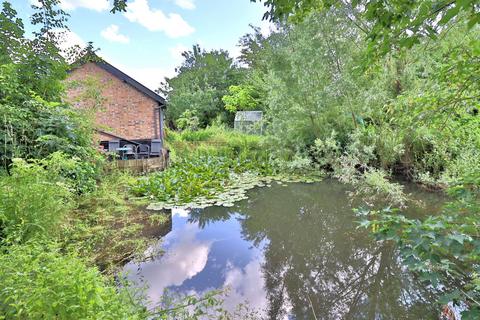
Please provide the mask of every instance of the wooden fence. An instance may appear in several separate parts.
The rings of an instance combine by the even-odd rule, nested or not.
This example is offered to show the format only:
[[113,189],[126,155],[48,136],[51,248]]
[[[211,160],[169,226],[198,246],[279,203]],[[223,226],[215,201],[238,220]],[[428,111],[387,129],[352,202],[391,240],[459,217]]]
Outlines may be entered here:
[[164,156],[158,157],[145,159],[123,160],[114,160],[111,164],[112,171],[115,169],[129,171],[135,173],[146,173],[154,171],[160,171],[165,169],[168,165],[168,157]]

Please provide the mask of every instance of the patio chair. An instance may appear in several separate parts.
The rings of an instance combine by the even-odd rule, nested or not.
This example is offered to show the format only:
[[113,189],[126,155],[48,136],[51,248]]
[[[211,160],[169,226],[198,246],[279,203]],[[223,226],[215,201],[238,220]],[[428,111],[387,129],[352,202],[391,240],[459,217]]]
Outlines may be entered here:
[[150,154],[150,146],[143,144],[139,144],[136,149],[136,153],[138,158],[149,158]]
[[136,150],[136,146],[132,144],[127,144],[123,147],[129,150],[125,151],[124,156],[127,158],[136,158],[137,156]]
[[151,145],[150,156],[160,156],[162,153],[162,149],[163,145],[162,140],[157,139],[151,141]]

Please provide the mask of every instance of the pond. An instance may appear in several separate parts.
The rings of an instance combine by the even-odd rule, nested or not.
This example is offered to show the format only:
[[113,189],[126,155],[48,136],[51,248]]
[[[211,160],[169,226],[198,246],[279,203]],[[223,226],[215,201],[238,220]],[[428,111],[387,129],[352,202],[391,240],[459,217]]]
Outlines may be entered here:
[[[402,267],[394,247],[389,244],[374,242],[365,229],[358,229],[355,216],[345,186],[333,180],[327,180],[314,184],[290,184],[286,186],[274,185],[269,188],[258,188],[250,191],[248,200],[241,201],[231,208],[215,207],[189,212],[173,209],[171,230],[157,245],[166,252],[151,260],[139,263],[132,262],[124,266],[129,278],[140,286],[148,285],[147,293],[152,303],[157,303],[165,290],[182,294],[201,294],[213,289],[229,288],[228,295],[225,299],[224,307],[232,311],[238,304],[247,302],[250,308],[257,309],[266,319],[360,319],[428,319],[438,317],[438,310],[434,303],[435,297]],[[439,195],[426,193],[410,187],[416,199],[421,200],[427,205],[424,209],[415,208],[407,210],[409,215],[417,215],[421,212],[436,212],[442,201]]]

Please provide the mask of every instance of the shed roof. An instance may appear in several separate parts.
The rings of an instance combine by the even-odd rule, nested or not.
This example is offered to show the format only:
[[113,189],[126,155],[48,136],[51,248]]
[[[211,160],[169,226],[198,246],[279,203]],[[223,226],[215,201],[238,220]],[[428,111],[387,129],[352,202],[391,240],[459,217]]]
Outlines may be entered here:
[[257,122],[262,120],[263,116],[263,112],[261,111],[241,111],[237,112],[235,117],[235,121],[246,121]]

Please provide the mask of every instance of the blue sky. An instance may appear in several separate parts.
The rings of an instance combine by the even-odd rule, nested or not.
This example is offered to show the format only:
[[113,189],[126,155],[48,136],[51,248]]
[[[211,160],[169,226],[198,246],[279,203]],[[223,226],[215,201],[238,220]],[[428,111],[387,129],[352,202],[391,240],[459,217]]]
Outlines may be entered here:
[[[99,54],[108,61],[154,90],[165,76],[173,76],[175,67],[181,63],[181,52],[198,43],[206,49],[226,49],[236,57],[240,49],[236,46],[240,37],[251,30],[249,24],[260,26],[267,33],[269,28],[268,23],[261,20],[265,10],[262,4],[252,3],[248,0],[129,0],[127,13],[109,14],[109,0],[61,0],[61,7],[70,14],[69,25],[71,31],[66,40],[66,45],[74,43],[82,44],[92,40],[101,50]],[[29,6],[36,0],[12,0],[12,4],[26,22],[32,11]]]

